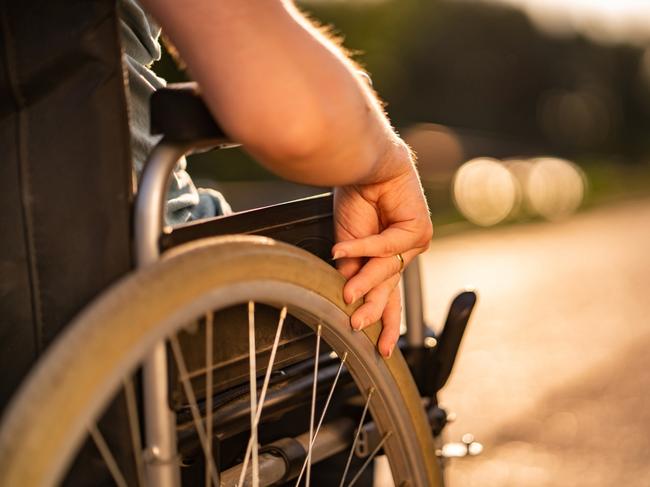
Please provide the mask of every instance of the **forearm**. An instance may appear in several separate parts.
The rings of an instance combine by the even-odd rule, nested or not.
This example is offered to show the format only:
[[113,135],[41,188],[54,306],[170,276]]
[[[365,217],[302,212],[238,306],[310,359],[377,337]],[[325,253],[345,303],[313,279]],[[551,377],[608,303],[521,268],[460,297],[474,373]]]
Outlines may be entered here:
[[391,176],[390,172],[400,170],[385,161],[401,159],[403,147],[391,128],[372,92],[357,74],[351,62],[289,5],[277,0],[198,0],[183,2],[172,0],[146,0],[142,2],[156,16],[178,49],[194,77],[202,88],[208,105],[229,135],[242,143],[260,162],[279,175],[298,182],[334,186],[368,181]]

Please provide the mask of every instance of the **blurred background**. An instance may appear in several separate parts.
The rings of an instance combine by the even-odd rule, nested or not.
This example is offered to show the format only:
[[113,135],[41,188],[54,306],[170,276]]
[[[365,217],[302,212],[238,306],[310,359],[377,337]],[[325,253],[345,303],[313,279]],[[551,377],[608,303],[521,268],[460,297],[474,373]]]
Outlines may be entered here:
[[[418,154],[420,172],[429,200],[437,236],[422,260],[425,282],[427,318],[434,328],[443,322],[450,299],[461,289],[471,285],[479,292],[479,303],[451,379],[440,399],[457,417],[446,435],[453,442],[469,431],[486,447],[480,456],[450,461],[448,472],[449,486],[650,485],[650,343],[650,131],[650,3],[646,0],[376,0],[302,1],[299,5],[315,19],[332,27],[369,73],[396,127]],[[221,189],[237,211],[323,191],[280,181],[237,149],[192,157],[190,170],[199,183]],[[155,69],[170,81],[184,79],[167,54]]]

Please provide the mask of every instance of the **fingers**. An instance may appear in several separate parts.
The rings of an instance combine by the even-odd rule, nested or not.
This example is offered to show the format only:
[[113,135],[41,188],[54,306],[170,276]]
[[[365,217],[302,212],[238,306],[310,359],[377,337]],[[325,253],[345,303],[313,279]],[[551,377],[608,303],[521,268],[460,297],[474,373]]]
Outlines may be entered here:
[[351,315],[351,325],[356,330],[360,330],[377,321],[381,318],[391,294],[399,282],[399,275],[395,275],[367,293],[364,303]]
[[392,355],[393,350],[399,338],[401,317],[401,300],[399,288],[395,287],[392,291],[389,297],[382,315],[383,323],[383,328],[378,343],[378,347],[379,351],[383,357],[388,358]]
[[414,247],[413,243],[414,235],[407,231],[396,227],[391,227],[378,234],[337,243],[332,249],[334,258],[351,257],[388,257],[404,251]]
[[[399,280],[399,274],[402,268],[401,262],[395,255],[388,257],[378,257],[372,258],[364,265],[358,269],[350,277],[346,276],[349,280],[345,285],[343,294],[346,302],[351,303],[362,296],[366,295],[371,290],[394,276]],[[402,255],[405,265],[409,263],[417,254],[417,250],[403,253]]]
[[388,257],[414,249],[419,249],[424,250],[428,245],[430,238],[430,233],[427,231],[419,231],[392,226],[378,234],[337,243],[332,250],[334,259],[349,257]]
[[377,321],[381,318],[383,327],[378,343],[378,349],[383,357],[388,358],[392,355],[393,349],[399,338],[401,318],[401,298],[398,285],[399,281],[399,275],[396,275],[370,291],[366,296],[365,302],[354,312],[351,318],[351,325],[356,330],[360,330],[369,325]]
[[357,274],[362,267],[363,263],[363,259],[359,258],[344,258],[336,261],[336,266],[339,272],[347,279],[349,279],[356,274]]

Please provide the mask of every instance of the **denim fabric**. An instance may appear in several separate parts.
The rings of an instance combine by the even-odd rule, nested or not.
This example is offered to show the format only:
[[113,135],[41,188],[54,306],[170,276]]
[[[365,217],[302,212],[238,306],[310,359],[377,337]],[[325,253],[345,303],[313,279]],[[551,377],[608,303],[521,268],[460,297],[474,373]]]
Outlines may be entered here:
[[[159,138],[149,134],[149,98],[155,90],[165,86],[165,80],[157,76],[150,68],[153,63],[161,58],[161,48],[159,42],[160,29],[135,0],[120,0],[117,5],[120,18],[120,34],[125,56],[125,63],[128,71],[129,95],[129,116],[135,174],[139,177],[145,160]],[[230,206],[218,191],[196,188],[186,169],[186,159],[181,159],[172,176],[167,201],[166,224],[175,225],[198,219],[231,213]]]

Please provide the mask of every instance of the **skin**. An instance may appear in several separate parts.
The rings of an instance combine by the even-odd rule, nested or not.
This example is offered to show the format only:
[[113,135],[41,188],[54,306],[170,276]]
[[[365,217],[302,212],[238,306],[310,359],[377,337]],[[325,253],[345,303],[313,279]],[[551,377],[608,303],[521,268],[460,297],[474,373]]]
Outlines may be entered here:
[[344,288],[344,299],[349,303],[363,298],[364,302],[351,318],[351,326],[358,330],[382,318],[384,327],[377,347],[386,358],[390,355],[399,336],[401,305],[398,287],[400,263],[395,255],[401,252],[406,264],[428,247],[432,234],[432,225],[411,151],[393,130],[378,100],[351,60],[288,1],[276,0],[143,0],[141,4],[153,14],[173,42],[202,90],[207,104],[228,135],[241,143],[264,167],[289,180],[306,184],[335,187],[335,233],[337,241],[332,251],[340,271],[348,280]]

